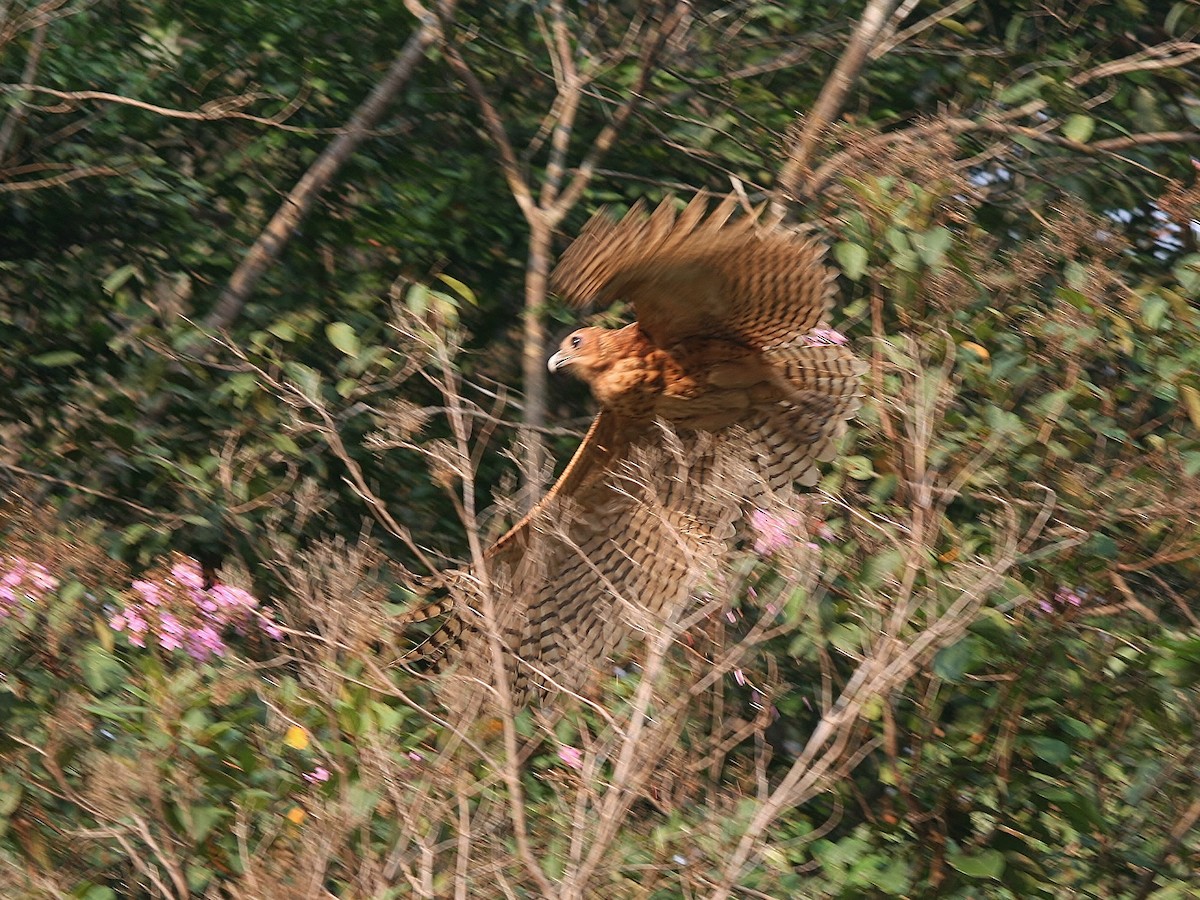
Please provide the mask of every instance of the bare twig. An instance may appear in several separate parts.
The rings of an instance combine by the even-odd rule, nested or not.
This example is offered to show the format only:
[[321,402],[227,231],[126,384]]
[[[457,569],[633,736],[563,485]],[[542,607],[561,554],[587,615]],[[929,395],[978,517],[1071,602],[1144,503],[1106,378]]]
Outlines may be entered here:
[[13,193],[21,191],[33,191],[62,186],[84,178],[118,176],[125,173],[121,170],[106,166],[91,166],[73,169],[50,177],[17,181],[8,181],[0,182],[0,193]]
[[0,83],[0,93],[43,94],[71,102],[94,101],[142,109],[166,118],[200,121],[212,121],[236,119],[272,126],[280,129],[309,134],[314,133],[314,129],[303,127],[285,125],[286,120],[298,107],[298,101],[293,101],[282,111],[274,116],[266,117],[240,112],[240,108],[262,99],[276,99],[263,94],[238,95],[216,99],[205,104],[199,110],[182,110],[150,103],[115,93],[89,90],[67,91],[29,83]]

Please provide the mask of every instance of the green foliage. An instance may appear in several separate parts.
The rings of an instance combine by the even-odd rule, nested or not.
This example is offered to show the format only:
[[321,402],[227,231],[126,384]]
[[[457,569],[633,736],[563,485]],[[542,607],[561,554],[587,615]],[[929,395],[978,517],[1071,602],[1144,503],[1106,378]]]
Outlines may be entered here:
[[[44,563],[58,584],[0,617],[0,895],[102,898],[233,891],[250,867],[285,897],[304,876],[337,896],[359,896],[366,869],[389,866],[389,890],[449,894],[453,867],[413,879],[422,852],[446,853],[463,809],[505,823],[514,788],[495,777],[502,739],[481,726],[449,757],[428,685],[410,674],[372,670],[390,657],[390,621],[421,585],[407,571],[467,554],[441,384],[455,383],[480,415],[506,417],[504,385],[516,384],[526,226],[502,179],[473,104],[437,52],[322,198],[225,336],[207,334],[202,321],[276,206],[376,82],[413,26],[403,4],[191,2],[101,2],[47,20],[44,49],[32,28],[1,37],[0,84],[32,80],[53,90],[102,90],[175,110],[219,110],[230,95],[261,118],[288,112],[289,131],[243,118],[181,119],[131,105],[7,93],[0,166],[5,182],[68,173],[88,176],[0,196],[0,482],[11,497],[0,554]],[[930,647],[902,688],[869,698],[854,728],[862,758],[773,822],[738,881],[765,896],[1176,897],[1196,891],[1200,552],[1200,260],[1193,148],[1170,140],[1121,140],[1149,132],[1196,132],[1197,69],[1170,56],[1194,51],[1194,4],[1123,2],[1088,9],[1026,1],[969,3],[869,63],[792,213],[824,235],[841,275],[841,329],[871,363],[871,396],[820,486],[846,505],[820,508],[819,579],[774,597],[782,632],[717,686],[679,733],[689,766],[666,756],[618,829],[600,876],[612,896],[676,896],[711,892],[767,788],[778,784],[819,721],[825,692],[843,689],[905,598],[918,598],[897,636],[917,637],[960,599],[963,583],[984,584],[967,628]],[[697,4],[694,29],[623,132],[565,233],[597,205],[663,195],[682,183],[724,191],[734,175],[755,198],[775,178],[780,140],[812,104],[852,25],[841,4]],[[293,632],[281,645],[232,635],[229,653],[205,661],[133,643],[110,626],[137,574],[174,551],[246,569],[258,595],[278,601]],[[520,772],[536,859],[552,883],[569,878],[578,791],[603,793],[617,761],[590,748],[606,721],[583,709],[549,733],[530,715],[515,724],[530,753]],[[556,91],[533,4],[466,4],[458,22],[466,53],[532,163],[546,154],[543,117]],[[470,430],[481,504],[509,496],[508,428]],[[604,126],[632,68],[604,68],[579,112],[571,159]],[[746,558],[737,632],[786,584],[784,558]],[[495,825],[493,852],[510,884],[540,892],[509,832]],[[629,9],[568,6],[569,25],[611,37]],[[622,675],[605,687],[605,704],[627,710],[638,679]],[[367,518],[385,559],[350,565]],[[548,398],[560,421],[582,422],[579,393]],[[502,504],[482,529],[494,534],[515,512]],[[334,591],[305,591],[330,573],[347,575]],[[455,360],[436,352],[446,334],[463,344]],[[546,313],[564,325],[578,314],[555,306]],[[936,10],[918,3],[909,26]]]

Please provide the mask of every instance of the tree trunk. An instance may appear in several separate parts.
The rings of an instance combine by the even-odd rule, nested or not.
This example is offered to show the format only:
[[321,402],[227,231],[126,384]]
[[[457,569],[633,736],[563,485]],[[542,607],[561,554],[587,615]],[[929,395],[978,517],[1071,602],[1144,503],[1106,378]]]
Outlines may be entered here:
[[544,312],[548,291],[552,227],[544,215],[531,217],[528,260],[525,281],[525,299],[523,317],[522,363],[524,402],[522,438],[525,448],[523,475],[528,494],[526,501],[527,507],[541,495],[544,484],[545,451],[543,433],[546,422],[546,398],[547,380]]

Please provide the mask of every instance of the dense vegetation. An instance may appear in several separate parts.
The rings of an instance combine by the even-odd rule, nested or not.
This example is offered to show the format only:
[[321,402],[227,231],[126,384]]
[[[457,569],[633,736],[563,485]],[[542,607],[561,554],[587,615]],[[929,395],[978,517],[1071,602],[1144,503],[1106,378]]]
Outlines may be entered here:
[[[1035,0],[895,3],[449,3],[417,22],[418,4],[226,0],[20,0],[0,5],[0,895],[7,897],[767,896],[1186,897],[1200,891],[1200,709],[1200,180],[1200,8],[1193,2]],[[796,514],[764,525],[730,563],[728,589],[672,633],[650,637],[587,702],[464,723],[444,714],[437,683],[394,663],[412,641],[388,625],[441,572],[467,568],[546,477],[537,447],[568,455],[590,411],[582,388],[538,381],[546,344],[579,315],[545,294],[545,263],[596,207],[698,190],[775,199],[825,237],[842,277],[837,326],[871,365],[868,399],[822,483]],[[407,46],[415,66],[245,295],[227,300],[238,263]],[[840,115],[818,113],[833,70],[872,15],[883,16]]]

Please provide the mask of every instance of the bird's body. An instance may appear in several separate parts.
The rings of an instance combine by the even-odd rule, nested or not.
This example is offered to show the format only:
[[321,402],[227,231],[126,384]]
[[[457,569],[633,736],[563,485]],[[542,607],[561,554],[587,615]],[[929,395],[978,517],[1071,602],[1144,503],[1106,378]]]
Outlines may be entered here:
[[[699,583],[714,576],[747,507],[785,500],[794,486],[815,484],[818,462],[831,458],[837,432],[859,405],[862,363],[844,348],[812,337],[830,308],[833,275],[822,263],[823,250],[794,229],[757,226],[755,215],[729,222],[738,205],[729,199],[710,214],[699,197],[677,216],[669,199],[648,216],[638,206],[619,222],[599,213],[564,255],[554,276],[557,291],[577,303],[631,300],[639,319],[622,329],[583,328],[570,334],[547,363],[552,372],[564,371],[587,382],[601,410],[583,442],[548,494],[488,551],[489,582],[498,593],[499,628],[518,701],[524,701],[530,680],[573,690],[634,631],[648,631],[683,609]],[[442,632],[425,651],[444,665],[460,662],[487,679],[480,604],[459,597]]]
[[687,338],[667,348],[659,347],[634,323],[618,330],[591,328],[576,330],[550,360],[551,372],[566,370],[587,381],[600,407],[646,425],[658,417],[677,428],[713,430],[733,424],[750,408],[777,395],[774,368],[762,362],[761,354],[734,341],[717,338]]

